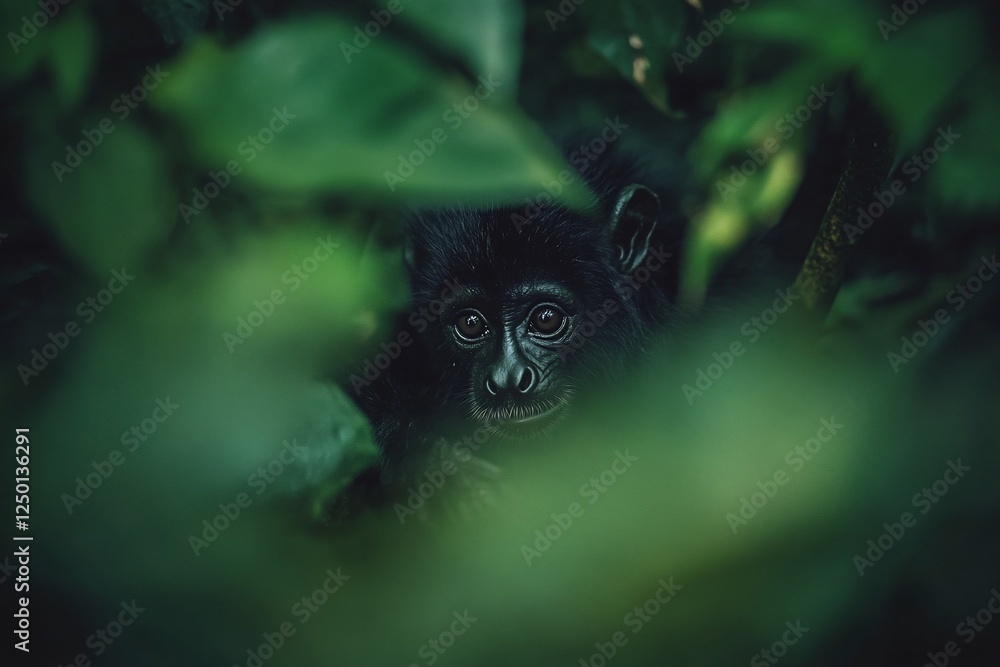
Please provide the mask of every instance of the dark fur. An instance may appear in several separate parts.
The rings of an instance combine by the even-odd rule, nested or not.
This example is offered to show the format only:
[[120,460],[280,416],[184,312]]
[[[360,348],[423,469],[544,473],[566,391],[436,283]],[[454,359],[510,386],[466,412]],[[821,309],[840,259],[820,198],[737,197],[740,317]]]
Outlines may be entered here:
[[[451,435],[468,435],[482,425],[473,418],[485,414],[472,399],[472,384],[483,380],[475,371],[482,363],[457,347],[448,328],[460,303],[447,308],[421,332],[420,310],[438,300],[447,281],[472,289],[494,305],[526,283],[556,282],[568,288],[578,304],[575,326],[582,326],[586,313],[600,310],[609,299],[619,308],[577,349],[546,362],[544,371],[567,399],[579,390],[616,380],[648,339],[673,319],[678,286],[678,263],[686,222],[678,213],[680,188],[658,187],[635,163],[608,152],[583,172],[583,178],[597,197],[596,208],[580,213],[555,204],[541,206],[536,215],[518,229],[518,215],[528,219],[527,204],[477,209],[462,207],[412,213],[406,224],[412,301],[409,313],[399,322],[416,340],[359,396],[359,404],[372,422],[382,454],[381,473],[383,483],[399,483],[420,467],[432,441]],[[619,269],[619,252],[609,220],[623,190],[634,183],[644,185],[657,193],[661,210],[648,246],[672,257],[636,290]]]

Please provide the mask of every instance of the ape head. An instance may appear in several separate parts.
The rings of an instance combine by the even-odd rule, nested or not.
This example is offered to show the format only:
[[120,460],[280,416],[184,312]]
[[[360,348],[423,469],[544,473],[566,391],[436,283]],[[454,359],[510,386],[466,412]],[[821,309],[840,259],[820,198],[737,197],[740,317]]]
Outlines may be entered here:
[[677,263],[673,261],[682,233],[681,223],[663,214],[660,197],[644,186],[626,181],[624,185],[611,183],[596,189],[598,206],[584,213],[553,204],[533,208],[530,218],[523,206],[482,209],[456,208],[413,214],[407,223],[406,261],[409,273],[417,333],[427,349],[434,382],[441,384],[441,399],[498,435],[516,438],[533,435],[553,425],[566,414],[576,390],[612,379],[638,350],[654,322],[664,317],[676,293]]

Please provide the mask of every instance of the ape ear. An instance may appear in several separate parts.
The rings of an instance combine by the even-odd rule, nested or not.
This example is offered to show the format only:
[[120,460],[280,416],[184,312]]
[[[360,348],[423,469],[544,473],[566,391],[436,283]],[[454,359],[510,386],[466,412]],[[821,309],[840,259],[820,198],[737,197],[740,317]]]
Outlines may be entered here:
[[651,235],[656,225],[660,210],[660,204],[658,196],[648,188],[637,184],[633,184],[624,188],[619,195],[611,214],[610,227],[612,242],[618,250],[618,265],[623,274],[630,274],[641,265],[645,258],[649,248]]

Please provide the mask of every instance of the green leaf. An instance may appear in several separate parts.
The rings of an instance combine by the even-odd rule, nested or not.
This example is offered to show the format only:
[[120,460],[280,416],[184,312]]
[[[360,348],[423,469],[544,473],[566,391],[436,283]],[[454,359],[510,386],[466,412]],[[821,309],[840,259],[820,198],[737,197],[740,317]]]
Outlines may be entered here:
[[596,3],[584,6],[582,13],[588,24],[588,43],[627,79],[639,87],[654,106],[663,111],[669,109],[665,81],[667,68],[672,66],[671,54],[679,43],[684,32],[685,24],[682,4],[678,2],[664,2],[660,0],[630,0],[619,3]]
[[56,82],[56,90],[63,105],[67,107],[76,106],[88,85],[94,57],[96,44],[95,29],[89,16],[83,12],[74,10],[52,27],[51,34],[52,40],[49,58]]
[[[170,68],[172,75],[153,95],[154,103],[177,119],[187,131],[192,150],[211,168],[236,160],[250,180],[265,187],[300,192],[340,189],[381,199],[393,197],[406,201],[450,200],[460,196],[469,200],[491,201],[538,196],[542,181],[554,179],[565,164],[546,138],[516,107],[494,102],[492,92],[515,83],[495,78],[475,86],[435,72],[415,54],[396,46],[384,34],[360,51],[353,46],[353,26],[333,18],[287,23],[263,30],[231,52],[203,40]],[[565,193],[569,203],[584,204],[590,196],[580,186]]]
[[715,174],[721,166],[728,177],[733,165],[748,159],[747,149],[757,149],[770,140],[776,143],[779,151],[790,144],[801,144],[804,138],[818,131],[817,119],[825,110],[805,108],[810,115],[804,122],[793,115],[811,99],[817,100],[816,91],[824,95],[832,92],[833,96],[820,102],[824,105],[836,99],[838,91],[834,84],[835,73],[816,60],[805,60],[766,83],[743,91],[740,96],[722,108],[705,127],[692,150],[694,164],[701,178],[706,179]]
[[325,383],[316,387],[311,399],[311,411],[301,434],[302,443],[307,449],[297,457],[300,464],[296,474],[283,483],[290,492],[307,493],[312,502],[311,511],[314,516],[323,517],[327,503],[350,484],[357,475],[377,462],[378,454],[371,427],[366,417],[338,385]]
[[27,0],[14,0],[0,8],[0,24],[7,27],[5,34],[7,46],[11,51],[0,60],[0,81],[7,83],[26,77],[40,65],[47,62],[55,79],[60,102],[67,107],[77,103],[87,86],[94,59],[96,38],[93,23],[85,9],[79,6],[65,7],[56,3],[60,11],[50,18],[38,3]]
[[[0,24],[5,27],[4,35],[6,44],[3,48],[10,49],[0,60],[0,75],[5,83],[17,80],[27,75],[45,57],[47,46],[46,31],[51,27],[51,20],[44,13],[40,12],[36,3],[29,0],[10,0],[0,5]],[[36,13],[41,14],[45,21],[41,29],[31,19]]]
[[[968,110],[953,123],[943,129],[950,127],[959,135],[930,170],[930,182],[932,191],[945,206],[957,206],[967,209],[994,209],[1000,205],[1000,190],[996,187],[1000,179],[1000,164],[996,158],[1000,153],[1000,138],[996,130],[997,119],[1000,115],[1000,74],[995,70],[975,80],[969,92]],[[928,145],[932,145],[939,133],[935,133]]]
[[881,103],[897,131],[899,147],[904,150],[914,149],[932,128],[941,112],[951,101],[956,87],[983,51],[984,47],[972,12],[955,11],[922,20],[912,19],[891,36],[885,45],[871,52],[871,56],[861,63],[861,74],[872,96]]
[[884,110],[896,131],[898,144],[905,150],[915,147],[932,126],[936,117],[948,102],[956,85],[985,49],[974,12],[961,9],[931,16],[918,14],[902,23],[893,22],[891,11],[880,13],[871,7],[852,0],[848,5],[812,2],[793,7],[769,7],[749,12],[733,25],[733,34],[792,44],[813,55],[812,61],[831,71],[856,71],[870,94]]
[[447,48],[460,55],[477,75],[487,76],[492,75],[502,81],[511,83],[497,92],[502,97],[514,98],[520,65],[520,53],[524,19],[521,4],[512,0],[403,0],[400,17],[412,23]]
[[[170,185],[170,177],[157,143],[134,124],[118,124],[106,118],[83,123],[81,133],[60,142],[46,124],[40,123],[36,131],[39,135],[28,156],[29,200],[49,222],[71,252],[98,276],[124,265],[130,268],[143,263],[149,252],[166,239],[177,211],[177,199]],[[101,122],[114,129],[107,133],[101,130]],[[70,153],[80,156],[79,163]]]
[[857,0],[837,3],[809,2],[758,7],[738,16],[732,27],[732,35],[772,43],[787,43],[816,54],[826,66],[850,69],[880,46],[881,38],[876,25],[878,16],[873,7]]

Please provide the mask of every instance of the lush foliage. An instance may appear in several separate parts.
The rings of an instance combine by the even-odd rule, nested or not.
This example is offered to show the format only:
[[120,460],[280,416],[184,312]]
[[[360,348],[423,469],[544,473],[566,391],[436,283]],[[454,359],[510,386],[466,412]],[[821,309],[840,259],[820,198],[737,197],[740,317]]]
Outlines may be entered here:
[[[295,629],[266,664],[431,664],[423,648],[467,608],[479,620],[440,658],[444,664],[584,664],[621,630],[617,664],[733,664],[773,644],[797,618],[811,630],[788,654],[812,664],[843,664],[890,649],[913,664],[954,638],[954,622],[984,606],[996,582],[983,575],[997,554],[995,476],[996,436],[986,423],[998,397],[996,254],[1000,200],[1000,67],[992,34],[998,11],[986,3],[724,0],[395,0],[385,3],[160,0],[59,3],[51,20],[34,0],[16,0],[0,8],[10,47],[0,64],[9,140],[4,152],[10,204],[0,232],[6,374],[3,400],[33,432],[33,523],[54,548],[39,567],[45,593],[79,615],[56,629],[46,657],[67,665],[122,601],[135,598],[149,610],[105,656],[110,664],[240,664],[285,622]],[[387,512],[340,532],[319,523],[316,508],[375,457],[369,429],[342,389],[316,390],[315,381],[347,378],[386,335],[387,315],[406,306],[397,224],[401,207],[417,204],[533,202],[547,196],[567,165],[551,137],[590,137],[615,121],[626,125],[621,144],[650,155],[683,154],[693,195],[683,203],[694,224],[684,268],[685,304],[699,305],[715,270],[748,236],[785,229],[782,256],[792,268],[772,288],[788,288],[825,217],[861,135],[893,165],[845,229],[856,248],[832,308],[761,326],[772,301],[740,305],[698,334],[651,351],[628,395],[603,397],[547,450],[524,454],[505,509],[468,524],[431,528]],[[251,477],[295,438],[314,447],[305,464],[258,487]],[[350,579],[304,621],[293,606],[340,566]],[[661,578],[684,586],[662,610],[636,626],[622,618],[656,592]],[[960,459],[972,469],[924,512],[914,499]],[[866,567],[856,560],[909,510],[917,521]],[[603,491],[580,491],[626,450],[638,461]],[[204,528],[243,492],[252,501],[212,540]],[[569,206],[587,207],[590,195],[573,179],[557,196]],[[795,451],[823,430],[832,437],[808,457]],[[966,655],[990,656],[985,640],[962,647]],[[155,417],[159,399],[179,406],[163,420]],[[742,509],[754,493],[767,495],[764,505]],[[125,460],[101,475],[114,450]],[[562,527],[574,501],[584,513]]]

